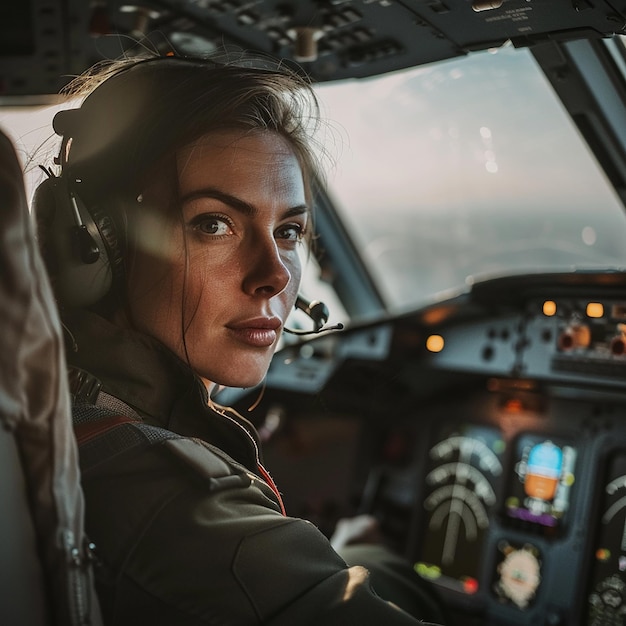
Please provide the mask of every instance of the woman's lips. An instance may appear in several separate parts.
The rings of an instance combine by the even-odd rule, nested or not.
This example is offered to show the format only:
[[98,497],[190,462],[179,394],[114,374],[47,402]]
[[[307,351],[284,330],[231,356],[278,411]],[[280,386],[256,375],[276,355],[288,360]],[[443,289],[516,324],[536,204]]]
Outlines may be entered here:
[[265,348],[274,344],[277,338],[281,323],[278,318],[260,318],[258,319],[246,320],[227,325],[228,330],[240,341],[254,347]]

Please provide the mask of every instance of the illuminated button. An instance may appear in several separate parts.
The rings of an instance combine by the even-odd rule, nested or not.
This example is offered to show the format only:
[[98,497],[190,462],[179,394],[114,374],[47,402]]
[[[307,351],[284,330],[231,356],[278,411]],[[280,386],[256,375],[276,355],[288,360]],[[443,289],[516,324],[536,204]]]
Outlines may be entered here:
[[591,331],[588,326],[580,324],[574,324],[564,329],[558,338],[558,347],[562,350],[569,350],[577,348],[586,348],[590,346],[591,342]]
[[443,350],[444,346],[444,340],[442,336],[438,335],[430,335],[426,341],[426,347],[428,351],[435,352],[439,352]]
[[418,562],[414,564],[414,569],[421,577],[433,580],[440,578],[442,574],[439,566],[435,565],[430,565],[422,562]]
[[602,304],[595,302],[591,302],[587,304],[586,311],[587,316],[593,318],[601,318],[604,314],[604,308]]
[[477,593],[479,587],[478,582],[475,578],[468,577],[462,580],[463,591],[467,594],[472,595]]
[[556,314],[557,308],[556,304],[554,301],[548,300],[543,303],[543,314],[546,316],[553,316]]

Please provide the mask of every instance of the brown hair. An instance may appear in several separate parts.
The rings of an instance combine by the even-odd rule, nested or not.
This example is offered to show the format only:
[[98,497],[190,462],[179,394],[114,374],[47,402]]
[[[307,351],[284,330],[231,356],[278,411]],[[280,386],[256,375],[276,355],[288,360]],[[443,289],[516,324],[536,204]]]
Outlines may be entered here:
[[65,92],[72,96],[84,98],[81,108],[63,112],[55,118],[55,130],[71,141],[68,160],[63,166],[73,179],[81,179],[81,186],[89,195],[97,197],[105,190],[140,192],[138,186],[145,172],[161,158],[209,132],[228,129],[269,130],[281,134],[293,149],[302,167],[306,191],[310,194],[313,181],[320,173],[313,138],[320,121],[318,104],[310,82],[277,62],[270,68],[267,59],[257,60],[249,58],[231,62],[175,57],[153,57],[119,61],[98,66],[70,83]]

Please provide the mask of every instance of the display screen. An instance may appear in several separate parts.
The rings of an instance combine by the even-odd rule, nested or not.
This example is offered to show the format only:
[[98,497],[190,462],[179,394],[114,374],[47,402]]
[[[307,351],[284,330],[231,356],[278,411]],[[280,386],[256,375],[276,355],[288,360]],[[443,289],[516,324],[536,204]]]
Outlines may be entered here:
[[505,504],[506,515],[510,518],[535,525],[540,529],[556,529],[562,522],[569,508],[572,489],[575,479],[576,449],[564,441],[535,434],[524,434],[517,439],[515,450],[516,460]]
[[499,431],[493,428],[471,425],[464,425],[453,430],[441,432],[429,451],[429,467],[426,479],[426,496],[423,504],[426,515],[426,525],[415,569],[421,575],[441,585],[469,594],[477,593],[479,585],[478,580],[484,538],[489,528],[492,511],[498,506],[497,495],[503,472],[502,460],[505,444]]

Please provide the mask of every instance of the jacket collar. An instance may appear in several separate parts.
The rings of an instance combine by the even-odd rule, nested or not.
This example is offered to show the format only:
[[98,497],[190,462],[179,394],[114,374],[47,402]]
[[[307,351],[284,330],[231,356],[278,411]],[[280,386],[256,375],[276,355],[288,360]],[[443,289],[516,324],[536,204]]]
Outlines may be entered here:
[[68,365],[85,371],[97,378],[101,385],[101,390],[117,398],[128,405],[148,423],[169,429],[184,436],[198,437],[219,447],[239,462],[256,472],[258,461],[258,437],[253,425],[232,410],[216,411],[209,407],[206,389],[200,380],[183,361],[157,341],[141,333],[120,327],[89,311],[77,310],[63,317],[73,341],[67,352]]

